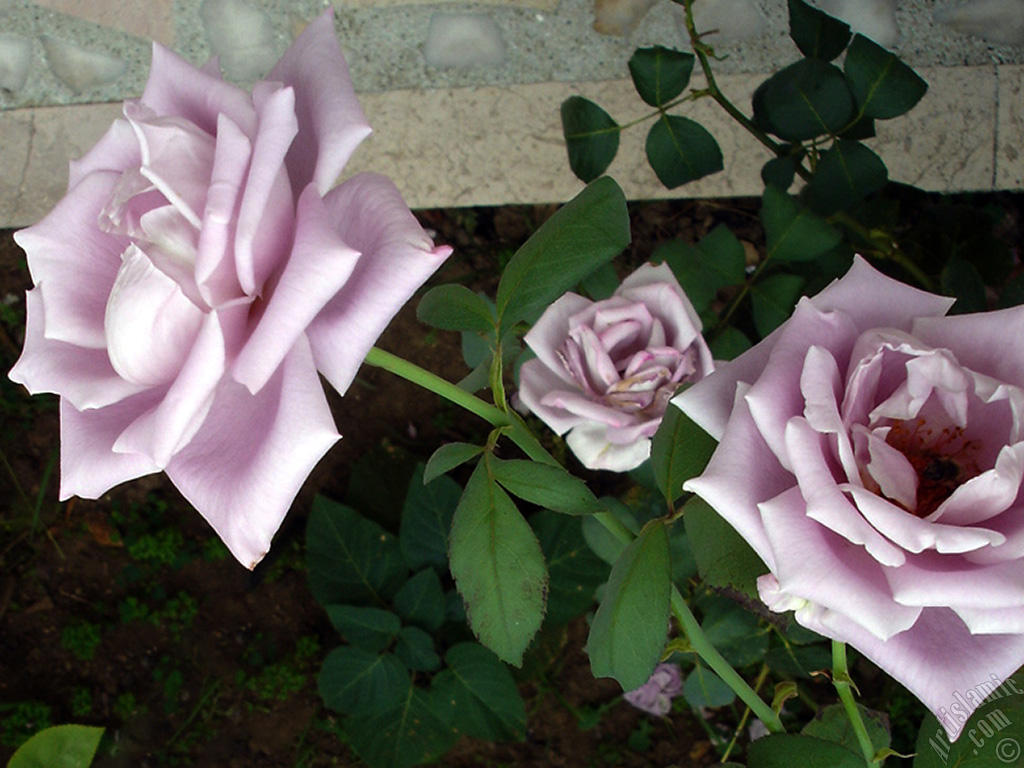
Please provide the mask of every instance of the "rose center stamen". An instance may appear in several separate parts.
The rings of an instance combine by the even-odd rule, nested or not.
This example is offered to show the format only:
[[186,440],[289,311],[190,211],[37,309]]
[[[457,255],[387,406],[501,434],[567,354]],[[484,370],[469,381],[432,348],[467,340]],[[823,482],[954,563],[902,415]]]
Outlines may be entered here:
[[982,473],[976,459],[982,447],[980,441],[966,439],[963,426],[945,426],[938,434],[922,419],[911,420],[898,420],[894,422],[886,439],[887,443],[900,451],[912,466],[918,477],[918,485],[915,508],[906,510],[920,518],[925,518],[937,509],[962,483]]

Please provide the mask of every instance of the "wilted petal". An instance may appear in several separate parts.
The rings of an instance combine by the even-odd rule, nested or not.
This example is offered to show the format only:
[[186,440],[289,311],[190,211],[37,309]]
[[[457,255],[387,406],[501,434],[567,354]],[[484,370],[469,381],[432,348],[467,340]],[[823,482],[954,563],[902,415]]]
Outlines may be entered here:
[[339,393],[346,391],[366,355],[392,318],[414,293],[451,253],[451,247],[434,245],[405,204],[393,183],[384,176],[361,173],[332,190],[324,199],[340,240],[362,254],[350,279],[312,323],[307,332],[318,368]]
[[186,446],[173,457],[165,470],[175,485],[211,525],[235,557],[250,569],[265,555],[297,492],[318,461],[338,438],[307,344],[301,339],[264,388],[254,396],[240,384],[224,379],[203,425]]
[[333,186],[352,153],[361,141],[370,134],[371,130],[353,89],[347,65],[337,44],[332,15],[330,8],[309,24],[271,71],[267,79],[293,86],[296,93],[296,110],[299,120],[300,131],[287,156],[289,175],[293,185],[293,195],[297,197],[312,180],[322,196]]
[[97,499],[112,487],[122,482],[157,472],[158,468],[149,457],[139,454],[122,454],[113,452],[113,444],[126,427],[154,405],[159,399],[161,392],[151,390],[103,408],[83,411],[76,410],[68,399],[62,399],[60,405],[61,435],[61,460],[60,500],[65,500],[73,496],[90,499]]
[[[106,345],[104,322],[107,300],[121,266],[121,254],[128,244],[126,239],[103,233],[96,225],[101,209],[120,178],[112,172],[96,172],[87,176],[57,204],[53,210],[37,224],[14,233],[14,239],[29,255],[29,266],[33,281],[45,297],[47,310],[44,326],[46,338],[94,349],[103,349]],[[74,258],[69,257],[69,242],[74,244]]]
[[315,187],[311,183],[302,194],[298,206],[295,243],[290,257],[279,280],[264,303],[266,307],[232,368],[232,376],[254,393],[263,386],[315,317],[349,279],[360,255],[340,239],[333,228],[331,219]]
[[47,392],[59,394],[79,410],[102,408],[143,391],[147,387],[126,381],[115,372],[105,351],[80,347],[63,342],[46,339],[42,330],[46,312],[40,291],[37,287],[26,294],[26,310],[27,318],[24,350],[9,375],[10,379],[27,387],[32,394]]

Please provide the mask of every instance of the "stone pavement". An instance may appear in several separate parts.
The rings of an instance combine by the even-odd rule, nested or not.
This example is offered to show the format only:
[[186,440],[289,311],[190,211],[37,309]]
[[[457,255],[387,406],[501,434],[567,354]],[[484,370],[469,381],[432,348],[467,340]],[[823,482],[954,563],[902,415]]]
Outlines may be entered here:
[[[392,175],[414,207],[452,206],[565,201],[581,188],[567,167],[557,108],[573,93],[593,98],[622,123],[646,113],[627,79],[626,61],[638,45],[660,44],[685,48],[679,7],[666,0],[595,0],[550,0],[488,0],[439,3],[422,0],[334,0],[336,29],[375,134],[361,146],[347,171],[370,169]],[[228,78],[244,85],[263,75],[307,22],[328,5],[322,0],[0,0],[0,197],[0,226],[21,226],[37,220],[64,193],[67,161],[89,148],[119,112],[119,102],[142,92],[153,39],[200,65],[216,52]],[[930,92],[910,115],[880,126],[875,147],[887,162],[893,178],[938,191],[1024,188],[1024,49],[1006,19],[967,34],[934,18],[960,0],[897,0],[858,0],[862,24],[867,24],[930,82]],[[785,0],[697,0],[697,14],[723,30],[714,43],[725,59],[715,64],[723,88],[743,109],[764,75],[798,57],[786,33]],[[726,171],[671,193],[660,186],[643,159],[644,126],[624,132],[619,156],[610,170],[632,198],[758,194],[764,153],[710,101],[679,109],[703,123],[722,143]],[[1024,26],[1024,2],[1009,0],[1021,14]],[[1014,43],[991,44],[977,34]]]

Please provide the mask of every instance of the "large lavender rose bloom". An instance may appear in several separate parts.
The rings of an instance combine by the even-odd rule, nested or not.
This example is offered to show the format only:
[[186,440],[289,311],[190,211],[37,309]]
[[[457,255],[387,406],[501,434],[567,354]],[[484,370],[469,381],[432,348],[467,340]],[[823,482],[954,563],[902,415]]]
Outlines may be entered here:
[[585,467],[623,472],[637,467],[650,456],[651,440],[661,422],[670,398],[682,383],[699,379],[713,369],[712,357],[701,334],[701,321],[667,265],[642,266],[626,279],[611,298],[595,302],[570,292],[553,303],[524,338],[537,357],[521,366],[519,396],[524,405],[559,435],[568,433],[566,442]]
[[224,82],[210,65],[201,70],[155,45],[150,76],[141,99],[124,104],[124,114],[86,156],[71,165],[68,194],[43,221],[14,235],[26,252],[35,287],[28,293],[25,349],[10,376],[33,391],[61,395],[61,497],[96,498],[121,481],[163,470],[209,522],[240,562],[251,567],[262,558],[301,484],[338,436],[317,373],[344,393],[369,349],[394,314],[451,251],[434,247],[388,179],[361,174],[328,192],[355,147],[371,132],[353,91],[328,12],[313,22],[252,94]]
[[801,300],[791,318],[764,341],[672,401],[721,441],[704,474],[685,485],[713,506],[750,544],[771,571],[757,582],[762,599],[775,611],[795,610],[797,622],[823,635],[851,644],[921,698],[955,739],[981,697],[965,700],[961,693],[1006,678],[1024,662],[1024,354],[1017,341],[1024,330],[1024,308],[946,318],[952,299],[921,292],[883,276],[859,258],[849,273],[813,298]]

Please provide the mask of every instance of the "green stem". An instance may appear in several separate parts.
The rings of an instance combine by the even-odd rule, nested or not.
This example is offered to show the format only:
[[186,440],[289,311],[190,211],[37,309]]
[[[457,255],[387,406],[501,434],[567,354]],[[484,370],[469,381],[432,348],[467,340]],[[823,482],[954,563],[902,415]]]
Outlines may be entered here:
[[[479,416],[497,428],[506,428],[508,437],[532,459],[542,463],[559,464],[533,435],[527,426],[516,414],[504,411],[479,399],[438,376],[406,360],[374,347],[364,360],[367,364],[384,369],[441,396]],[[771,732],[780,733],[785,731],[777,715],[724,659],[704,633],[677,588],[672,584],[671,602],[672,610],[685,632],[693,649],[737,694]],[[628,545],[635,537],[623,523],[611,513],[603,512],[593,516],[624,545]]]
[[671,598],[672,611],[683,628],[692,647],[705,662],[739,697],[764,724],[771,733],[784,733],[785,729],[779,717],[771,708],[730,665],[709,640],[677,588],[673,584]]
[[853,685],[848,670],[846,651],[845,643],[833,640],[832,644],[833,666],[833,683],[850,721],[865,759],[866,764],[869,768],[874,765],[874,750],[863,719],[852,692]]

